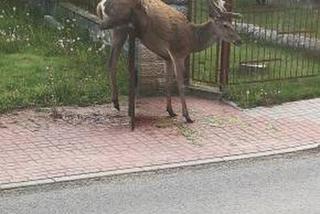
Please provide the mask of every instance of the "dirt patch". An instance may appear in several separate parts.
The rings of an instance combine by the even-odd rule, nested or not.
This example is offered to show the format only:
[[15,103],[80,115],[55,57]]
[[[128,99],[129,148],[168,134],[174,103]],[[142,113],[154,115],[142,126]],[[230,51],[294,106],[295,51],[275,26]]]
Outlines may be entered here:
[[125,126],[129,125],[129,119],[127,115],[125,110],[118,111],[113,109],[111,106],[107,106],[103,105],[103,106],[86,107],[76,108],[68,107],[57,109],[58,114],[58,118],[50,115],[53,120],[59,120],[75,126],[81,125],[102,126]]
[[0,128],[7,128],[14,125],[22,127],[29,130],[33,132],[37,131],[41,129],[48,129],[50,125],[55,125],[90,126],[95,127],[99,126],[108,127],[115,127],[119,126],[124,127],[129,126],[129,119],[127,116],[127,109],[123,108],[120,112],[112,108],[112,106],[107,104],[108,105],[104,105],[85,107],[59,107],[55,109],[55,111],[49,108],[27,109],[29,110],[18,111],[0,116]]

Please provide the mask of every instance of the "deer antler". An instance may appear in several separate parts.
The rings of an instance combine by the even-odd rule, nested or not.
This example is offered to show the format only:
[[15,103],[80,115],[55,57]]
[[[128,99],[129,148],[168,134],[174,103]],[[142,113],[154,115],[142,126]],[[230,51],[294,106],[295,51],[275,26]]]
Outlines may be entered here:
[[227,11],[226,10],[224,6],[225,2],[223,0],[219,0],[219,3],[218,3],[214,0],[208,0],[209,14],[210,17],[215,18],[221,18],[223,17],[223,13]]
[[222,19],[233,18],[231,17],[237,18],[241,17],[241,14],[238,13],[228,12],[225,7],[226,2],[223,0],[208,0],[209,12],[209,16],[213,18]]

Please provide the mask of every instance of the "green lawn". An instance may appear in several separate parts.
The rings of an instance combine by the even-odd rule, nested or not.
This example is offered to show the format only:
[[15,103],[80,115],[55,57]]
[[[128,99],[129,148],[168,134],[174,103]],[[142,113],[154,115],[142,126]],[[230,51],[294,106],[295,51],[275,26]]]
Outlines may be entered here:
[[[61,29],[53,29],[43,24],[36,11],[32,12],[25,8],[16,6],[10,0],[10,3],[0,2],[0,21],[0,112],[5,112],[13,109],[34,106],[78,105],[85,105],[109,102],[110,90],[107,78],[106,63],[109,51],[101,47],[101,43],[93,43],[89,41],[87,33],[76,31],[76,20],[65,20],[65,28]],[[125,63],[122,58],[119,68],[119,80],[121,91],[126,93],[126,76],[124,67]]]
[[[308,35],[308,36],[320,38],[320,25],[319,21],[320,17],[320,8],[307,8],[302,5],[294,4],[289,6],[287,5],[282,5],[279,3],[271,5],[262,6],[257,4],[255,0],[238,0],[233,2],[236,4],[233,7],[235,11],[241,13],[243,17],[239,22],[251,23],[256,25],[270,29],[276,29],[281,32],[293,32],[300,33],[300,35]],[[192,10],[193,15],[192,20],[198,23],[206,21],[208,17],[208,13],[207,0],[197,0],[193,1]]]
[[[50,28],[43,24],[41,19],[36,12],[30,11],[21,6],[17,6],[11,1],[0,1],[0,112],[5,112],[13,109],[34,106],[79,105],[88,105],[108,102],[110,98],[110,90],[107,78],[106,63],[109,51],[101,48],[101,44],[89,42],[87,33],[76,31],[76,20],[64,20],[65,29],[56,29]],[[230,81],[237,84],[230,86],[223,95],[244,107],[249,107],[259,105],[269,105],[286,101],[320,96],[320,64],[319,55],[315,56],[308,55],[304,52],[280,47],[251,40],[243,36],[246,41],[246,45],[232,49]],[[200,80],[208,80],[212,83],[216,82],[216,49],[214,47],[194,56],[194,78]],[[255,60],[263,60],[270,58],[279,58],[281,59],[267,63],[267,69],[261,73],[253,73],[243,72],[240,68],[240,62]],[[121,93],[127,93],[127,78],[124,59],[122,58],[119,67],[118,77]],[[319,75],[314,77],[295,80],[285,80],[273,82],[254,84],[245,84],[245,82],[257,81],[273,77],[279,79],[294,76],[307,76],[309,75]],[[202,13],[197,13],[197,17],[206,17],[205,9]],[[256,20],[264,20],[256,17]],[[266,15],[260,14],[261,17]]]
[[[305,51],[294,50],[290,48],[284,48],[275,46],[271,44],[264,44],[260,42],[258,43],[248,40],[243,37],[245,41],[243,45],[239,47],[232,46],[231,50],[230,69],[230,83],[236,83],[253,82],[267,80],[284,79],[307,76],[320,75],[320,63],[319,56],[308,55]],[[199,53],[194,54],[192,58],[193,70],[193,78],[202,81],[208,80],[211,82],[215,83],[215,79],[217,74],[217,66],[216,62],[217,54],[216,45],[211,48]],[[246,71],[239,65],[251,61],[260,61],[259,63],[265,64],[266,68],[263,72]]]
[[314,9],[298,7],[292,8],[283,8],[277,7],[267,6],[261,8],[258,7],[250,9],[239,9],[239,12],[243,14],[243,20],[240,20],[245,23],[249,23],[269,29],[274,29],[279,32],[288,33],[294,33],[298,35],[320,38],[320,25],[318,21],[320,18],[320,8],[314,8]]
[[[243,107],[249,107],[259,105],[267,105],[305,98],[316,97],[320,95],[320,60],[319,53],[312,53],[306,49],[288,48],[259,40],[254,40],[243,33],[244,44],[239,47],[232,46],[231,51],[229,81],[231,84],[225,94],[226,97],[233,100]],[[289,8],[282,6],[258,6],[254,0],[237,0],[235,9],[243,14],[243,19],[237,21],[252,24],[270,29],[276,29],[280,32],[287,32],[315,38],[320,38],[320,25],[319,23],[320,13],[319,9],[306,9],[301,7]],[[211,48],[193,55],[191,59],[191,70],[194,82],[214,86],[218,86],[217,79],[219,67],[216,62],[217,58],[217,54],[216,45]],[[198,1],[193,1],[193,21],[199,23],[207,20],[208,15],[207,0],[200,0]],[[245,69],[241,64],[245,63],[249,64],[253,62],[265,66],[265,70],[255,71],[249,69]],[[255,83],[261,81],[272,81],[265,83]],[[286,80],[291,78],[296,78],[296,80]]]
[[231,85],[227,87],[223,95],[225,98],[233,101],[243,108],[249,108],[263,105],[264,106],[268,106],[276,104],[280,104],[284,102],[320,97],[320,76],[305,78],[290,80],[277,81],[273,82],[269,82],[254,84],[245,84]]

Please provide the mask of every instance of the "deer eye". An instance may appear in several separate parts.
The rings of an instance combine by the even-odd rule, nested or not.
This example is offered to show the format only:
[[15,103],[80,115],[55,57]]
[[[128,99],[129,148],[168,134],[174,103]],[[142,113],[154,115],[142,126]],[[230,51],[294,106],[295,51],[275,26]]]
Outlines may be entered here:
[[223,25],[224,28],[228,28],[228,25],[226,24]]

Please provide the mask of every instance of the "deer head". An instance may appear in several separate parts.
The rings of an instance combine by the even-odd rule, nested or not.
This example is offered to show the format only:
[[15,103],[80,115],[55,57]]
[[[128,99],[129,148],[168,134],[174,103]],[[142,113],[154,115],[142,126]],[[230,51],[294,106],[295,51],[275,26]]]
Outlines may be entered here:
[[231,22],[232,17],[233,18],[237,18],[241,17],[241,15],[237,13],[227,12],[226,8],[225,7],[225,1],[221,0],[217,2],[214,0],[208,0],[209,12],[209,18],[212,23],[215,35],[221,40],[227,42],[232,43],[237,45],[241,44],[241,38],[235,29]]

